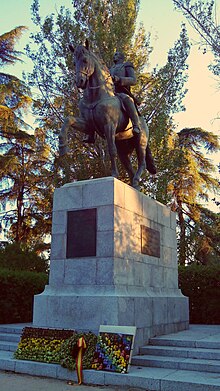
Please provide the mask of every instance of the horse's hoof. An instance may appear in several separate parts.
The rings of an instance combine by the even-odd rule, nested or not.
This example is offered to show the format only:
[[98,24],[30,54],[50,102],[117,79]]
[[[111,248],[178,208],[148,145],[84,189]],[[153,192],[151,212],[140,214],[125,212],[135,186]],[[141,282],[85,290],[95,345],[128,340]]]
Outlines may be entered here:
[[119,174],[119,173],[117,169],[113,169],[111,172],[111,176],[115,178],[118,178]]
[[66,146],[60,146],[59,149],[59,154],[61,157],[65,155],[69,152],[69,148]]
[[139,181],[135,181],[137,180],[133,181],[132,186],[134,188],[139,191],[140,189]]

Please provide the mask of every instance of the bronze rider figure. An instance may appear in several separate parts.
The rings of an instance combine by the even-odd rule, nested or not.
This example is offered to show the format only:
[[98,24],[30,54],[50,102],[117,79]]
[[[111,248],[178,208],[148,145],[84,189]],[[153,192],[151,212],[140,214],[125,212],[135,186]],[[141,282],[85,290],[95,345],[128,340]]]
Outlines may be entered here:
[[[131,92],[131,86],[134,86],[137,82],[133,64],[130,62],[125,62],[124,54],[118,51],[116,51],[113,58],[114,63],[110,69],[110,73],[112,77],[115,87],[115,93],[120,95],[125,109],[128,115],[131,120],[133,127],[133,134],[135,137],[139,137],[141,131],[139,121],[139,115],[135,101],[135,99]],[[152,155],[149,146],[147,146],[146,153],[146,160],[147,170],[152,174],[156,174],[156,169]],[[95,132],[92,132],[84,141],[88,143],[95,143]]]

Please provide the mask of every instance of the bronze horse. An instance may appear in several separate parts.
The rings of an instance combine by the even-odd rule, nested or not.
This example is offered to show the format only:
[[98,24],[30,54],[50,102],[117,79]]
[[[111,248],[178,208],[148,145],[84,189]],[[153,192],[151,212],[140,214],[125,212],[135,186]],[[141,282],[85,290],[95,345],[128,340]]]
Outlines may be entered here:
[[[144,119],[140,117],[141,133],[138,137],[133,136],[131,122],[122,106],[119,96],[115,96],[113,82],[109,71],[105,64],[93,53],[89,49],[88,41],[85,46],[79,44],[75,49],[69,45],[71,51],[74,52],[74,56],[76,71],[76,84],[78,88],[83,90],[83,98],[79,101],[80,117],[68,116],[65,120],[59,136],[59,147],[61,156],[67,152],[67,135],[70,128],[71,127],[78,131],[88,134],[92,131],[97,132],[102,138],[106,139],[111,162],[111,175],[118,178],[118,171],[116,161],[117,153],[129,176],[131,185],[138,190],[139,182],[144,169],[146,168],[146,151],[149,135],[149,131]],[[131,163],[130,157],[135,148],[138,161],[138,168],[136,173]]]

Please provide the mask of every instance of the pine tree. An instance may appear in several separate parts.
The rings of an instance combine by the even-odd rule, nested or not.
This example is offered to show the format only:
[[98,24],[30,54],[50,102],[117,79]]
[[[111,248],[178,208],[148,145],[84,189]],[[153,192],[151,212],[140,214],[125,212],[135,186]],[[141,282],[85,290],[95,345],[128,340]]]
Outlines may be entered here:
[[[23,115],[32,103],[32,99],[29,88],[25,83],[14,76],[4,73],[0,73],[0,136],[1,140],[0,147],[1,152],[0,161],[0,183],[1,217],[2,227],[5,231],[6,236],[11,240],[19,243],[23,242],[33,247],[37,244],[43,244],[42,226],[46,235],[51,218],[51,205],[48,205],[49,196],[42,199],[43,195],[46,191],[46,179],[48,175],[48,168],[44,165],[48,163],[48,148],[44,143],[45,141],[40,134],[35,137],[29,133],[30,127],[23,119]],[[16,51],[14,47],[16,40],[25,28],[20,27],[0,36],[0,58],[2,67],[19,60],[20,52]]]
[[213,152],[219,150],[218,137],[212,133],[199,128],[187,128],[181,130],[177,136],[171,159],[173,159],[173,164],[175,168],[173,172],[173,177],[170,181],[168,187],[168,191],[172,197],[171,208],[177,212],[180,233],[179,248],[179,262],[183,265],[195,257],[195,252],[199,253],[195,248],[195,241],[193,247],[193,242],[192,238],[195,232],[196,226],[203,230],[204,235],[208,227],[200,222],[201,216],[204,211],[203,202],[209,200],[209,191],[218,191],[218,181],[213,175],[215,172],[215,167],[211,161],[207,158],[202,150],[202,146],[207,152]]

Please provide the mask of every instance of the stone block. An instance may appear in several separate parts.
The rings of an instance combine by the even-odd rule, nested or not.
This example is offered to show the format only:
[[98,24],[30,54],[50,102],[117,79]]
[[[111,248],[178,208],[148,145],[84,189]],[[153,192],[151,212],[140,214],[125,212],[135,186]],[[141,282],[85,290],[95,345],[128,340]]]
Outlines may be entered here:
[[141,215],[143,214],[143,210],[142,197],[143,197],[142,193],[141,193],[137,191],[133,188],[129,186],[127,186],[125,190],[125,209],[126,209],[135,213]]
[[50,263],[50,269],[49,280],[49,284],[57,287],[57,288],[64,283],[65,267],[65,260],[57,260],[53,259]]
[[152,316],[152,298],[150,297],[136,297],[135,300],[135,324],[137,328],[143,328],[150,327],[152,324],[153,319]]
[[131,235],[137,239],[140,244],[141,238],[141,225],[148,227],[150,226],[150,221],[145,218],[142,218],[144,217],[139,215],[135,213],[133,215],[132,228]]
[[136,249],[138,248],[140,254],[140,245],[139,240],[137,244],[137,238],[133,236],[129,235],[127,235],[127,232],[123,230],[122,232],[120,231],[115,231],[114,236],[114,256],[118,258],[127,258],[132,259]]
[[111,177],[111,181],[112,179],[114,182],[114,205],[119,206],[123,208],[125,208],[125,193],[127,189],[130,187],[119,180],[116,179]]
[[52,219],[52,235],[55,234],[65,234],[67,229],[67,213],[64,211],[55,211],[57,212],[53,212]]
[[2,358],[1,357],[0,362],[1,371],[10,371],[15,372],[15,360],[11,359],[10,361],[8,358]]
[[157,204],[158,208],[158,223],[165,227],[170,228],[171,226],[171,221],[170,212],[171,214],[170,208],[158,202]]
[[135,323],[135,306],[134,301],[136,300],[132,297],[118,297],[118,325],[125,326],[123,325],[129,326],[133,326]]
[[114,227],[114,206],[112,205],[106,205],[98,207],[97,212],[97,231],[113,231]]
[[143,197],[143,217],[147,219],[147,220],[151,220],[157,223],[158,221],[158,203],[154,200],[151,198],[147,196]]
[[97,234],[97,251],[96,253],[97,257],[110,257],[114,256],[114,231],[112,230],[108,231],[98,231]]
[[164,229],[163,227],[161,238],[161,244],[168,247],[175,249],[177,248],[177,240],[175,231],[170,228],[166,227]]
[[134,286],[134,265],[133,261],[128,259],[124,259],[116,258],[114,264],[114,281],[116,285],[123,285],[130,286]]
[[[61,367],[63,366],[57,365],[56,376],[57,379],[62,380],[70,380],[77,383],[78,382],[77,373],[76,371],[71,371],[66,368]],[[84,371],[83,372],[84,374]]]
[[96,279],[96,284],[99,285],[114,285],[114,261],[112,257],[106,257],[104,258],[98,258],[97,260]]
[[125,231],[125,232],[127,235],[128,236],[132,233],[133,225],[134,214],[130,211],[120,207],[116,206],[115,205],[114,214],[114,230],[117,231]]
[[161,258],[160,262],[166,267],[176,266],[177,260],[175,259],[174,261],[173,256],[173,250],[172,248],[165,245],[164,245],[162,246],[161,247]]
[[178,289],[178,271],[176,268],[172,267],[165,267],[164,270],[164,287],[165,287],[169,289]]
[[164,288],[164,269],[162,266],[158,265],[151,265],[151,279],[150,286],[154,288]]
[[88,258],[80,258],[70,259],[66,260],[65,265],[65,269],[64,284],[77,285],[95,285],[96,283],[96,258],[90,257],[86,257]]
[[105,376],[105,372],[104,371],[90,370],[83,370],[83,379],[85,384],[103,385],[105,384],[105,379],[104,381]]
[[[167,323],[167,307],[168,305],[166,296],[165,298],[161,297],[153,297],[152,300],[152,311],[153,315],[152,321],[153,325],[162,325],[162,326]],[[159,334],[155,334],[155,335],[159,335]],[[162,333],[164,332],[160,333],[161,334],[164,334]]]
[[134,285],[137,287],[144,287],[146,282],[145,277],[145,267],[144,263],[140,262],[135,262],[134,273]]
[[181,295],[178,297],[169,298],[169,303],[167,311],[167,319],[168,323],[178,323],[185,320],[186,322],[188,319],[188,314],[189,312],[188,307],[188,303],[185,297]]
[[114,178],[109,177],[111,178],[106,178],[105,182],[103,184],[103,181],[99,179],[95,179],[90,181],[87,181],[83,187],[83,194],[82,198],[83,208],[92,208],[105,205],[113,205],[114,201]]
[[170,225],[171,229],[175,230],[176,232],[176,219],[177,215],[176,212],[170,211],[171,224]]
[[48,301],[48,297],[45,292],[42,293],[34,296],[34,302],[33,321],[33,326],[40,327],[47,327],[48,325],[47,313]]
[[66,257],[66,235],[64,234],[54,234],[53,236],[52,234],[51,249],[51,260],[56,260],[65,259]]
[[48,364],[37,362],[30,362],[29,360],[28,366],[26,361],[21,360],[17,360],[15,363],[15,372],[29,374],[33,376],[40,376],[56,378],[56,367],[58,367],[54,364]]
[[143,374],[143,377],[142,375],[144,372],[144,368],[140,368],[138,375],[136,371],[135,376],[132,376],[132,369],[131,367],[128,377],[128,374],[122,374],[111,372],[106,372],[105,375],[105,385],[121,387],[126,387],[125,389],[132,387],[140,389],[145,389],[149,391],[159,391],[160,389],[160,380],[159,380],[155,378],[146,376]]
[[58,189],[55,189],[53,203],[53,211],[66,210],[81,209],[83,208],[82,195],[82,193],[83,185],[77,182],[73,183],[67,184]]

